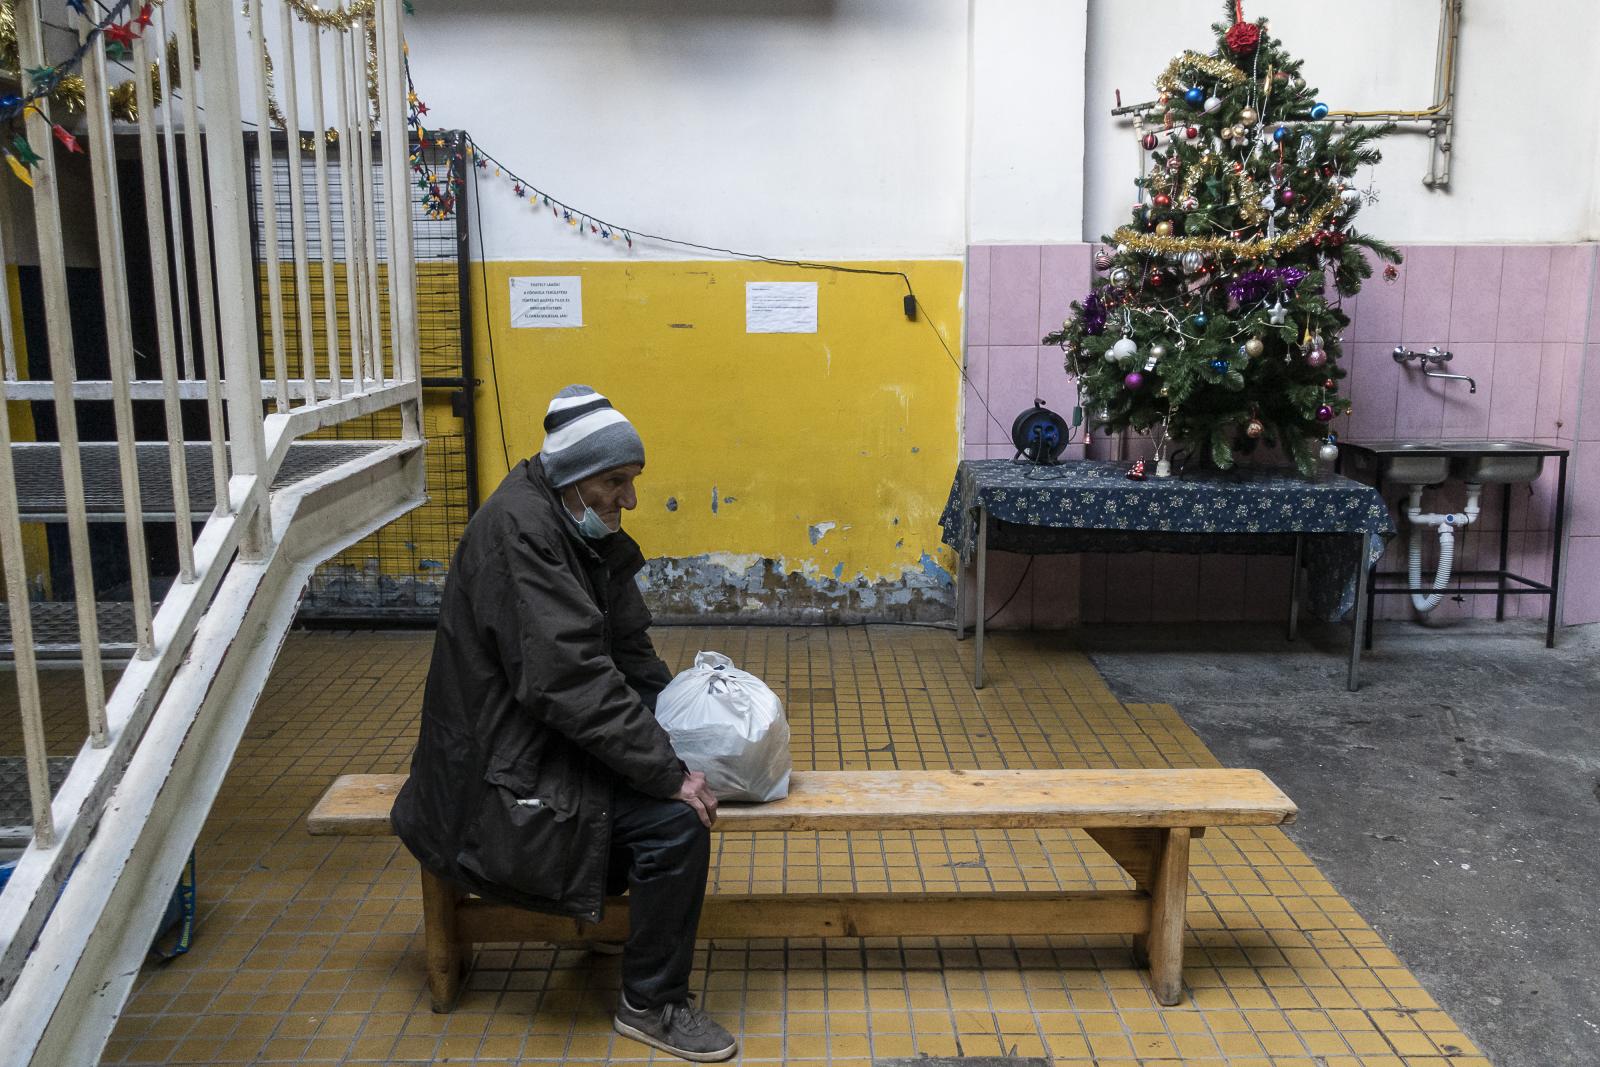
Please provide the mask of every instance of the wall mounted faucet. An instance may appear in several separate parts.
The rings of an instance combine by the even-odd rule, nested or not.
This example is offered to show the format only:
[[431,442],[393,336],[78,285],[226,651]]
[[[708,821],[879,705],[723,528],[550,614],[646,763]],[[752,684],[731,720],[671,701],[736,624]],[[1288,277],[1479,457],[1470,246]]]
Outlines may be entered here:
[[1444,372],[1431,368],[1442,367],[1453,359],[1453,353],[1432,346],[1425,352],[1413,352],[1400,345],[1393,349],[1392,356],[1397,363],[1404,365],[1414,360],[1421,365],[1425,376],[1430,378],[1467,381],[1469,385],[1469,393],[1476,394],[1476,382],[1469,376]]

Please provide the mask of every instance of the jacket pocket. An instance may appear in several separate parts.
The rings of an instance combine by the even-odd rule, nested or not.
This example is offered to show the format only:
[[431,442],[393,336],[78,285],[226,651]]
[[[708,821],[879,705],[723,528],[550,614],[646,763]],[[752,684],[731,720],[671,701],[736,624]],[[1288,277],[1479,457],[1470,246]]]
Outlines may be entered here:
[[462,867],[489,883],[559,903],[568,893],[571,863],[580,828],[576,805],[557,791],[542,789],[530,779],[505,771],[491,771],[486,775],[478,812],[464,839],[458,861]]

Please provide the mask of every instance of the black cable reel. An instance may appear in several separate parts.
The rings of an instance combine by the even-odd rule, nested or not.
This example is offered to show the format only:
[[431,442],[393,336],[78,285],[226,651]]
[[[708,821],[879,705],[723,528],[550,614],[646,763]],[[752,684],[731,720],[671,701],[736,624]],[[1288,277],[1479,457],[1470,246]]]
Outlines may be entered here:
[[1016,452],[1014,459],[1023,459],[1039,465],[1054,465],[1072,438],[1072,428],[1063,416],[1047,407],[1043,400],[1036,398],[1033,407],[1020,413],[1013,422],[1011,436]]

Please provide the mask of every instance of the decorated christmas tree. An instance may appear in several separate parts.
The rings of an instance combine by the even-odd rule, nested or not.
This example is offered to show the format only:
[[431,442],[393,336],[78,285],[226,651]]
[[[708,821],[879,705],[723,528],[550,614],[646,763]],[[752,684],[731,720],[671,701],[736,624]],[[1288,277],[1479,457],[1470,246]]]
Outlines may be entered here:
[[1398,263],[1397,251],[1351,226],[1364,198],[1354,183],[1358,169],[1380,161],[1374,142],[1393,128],[1336,121],[1301,75],[1301,64],[1266,32],[1265,21],[1245,22],[1239,0],[1229,0],[1212,53],[1184,52],[1157,78],[1158,102],[1136,115],[1136,132],[1148,162],[1131,222],[1117,230],[1093,256],[1098,275],[1092,291],[1045,342],[1061,345],[1092,419],[1111,432],[1132,428],[1224,468],[1260,445],[1280,445],[1303,474],[1313,474],[1332,419],[1350,408],[1339,392],[1340,331],[1349,324],[1339,298],[1354,295],[1373,269],[1363,252]]

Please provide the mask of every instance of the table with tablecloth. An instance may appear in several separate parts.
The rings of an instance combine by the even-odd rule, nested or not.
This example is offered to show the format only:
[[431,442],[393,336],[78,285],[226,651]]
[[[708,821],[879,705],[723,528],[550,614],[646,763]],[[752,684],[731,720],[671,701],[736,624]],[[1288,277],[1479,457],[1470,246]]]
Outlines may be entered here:
[[[988,549],[1030,554],[1134,551],[1278,554],[1295,556],[1290,612],[1291,637],[1297,608],[1300,570],[1305,567],[1308,608],[1318,617],[1334,621],[1353,611],[1358,615],[1349,668],[1349,688],[1356,689],[1366,580],[1395,527],[1387,505],[1375,488],[1329,472],[1308,479],[1287,468],[1251,466],[1188,473],[1180,477],[1129,479],[1130,463],[1088,460],[1051,465],[1005,460],[973,460],[960,463],[941,520],[945,542],[958,550],[963,564],[975,563],[978,589],[976,685],[982,686],[983,597]],[[958,602],[958,628],[964,629],[964,610]]]

